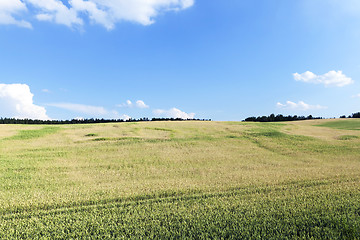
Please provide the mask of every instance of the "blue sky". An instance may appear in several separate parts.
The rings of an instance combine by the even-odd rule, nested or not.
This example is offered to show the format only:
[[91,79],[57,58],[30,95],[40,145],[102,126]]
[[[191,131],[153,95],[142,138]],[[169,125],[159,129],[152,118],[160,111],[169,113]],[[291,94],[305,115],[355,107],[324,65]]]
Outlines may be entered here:
[[327,117],[338,117],[360,111],[360,2],[356,0],[225,0],[62,0],[0,0],[0,111],[2,117],[61,119],[101,117],[107,118],[174,117],[209,118],[215,120],[241,120],[249,116],[276,114],[309,115]]

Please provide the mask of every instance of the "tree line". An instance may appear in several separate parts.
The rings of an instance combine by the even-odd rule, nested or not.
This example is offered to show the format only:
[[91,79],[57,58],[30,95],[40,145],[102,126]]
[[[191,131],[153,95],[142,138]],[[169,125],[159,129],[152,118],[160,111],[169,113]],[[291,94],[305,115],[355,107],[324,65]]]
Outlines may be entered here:
[[360,112],[356,112],[358,113],[352,113],[352,115],[350,115],[347,117],[344,115],[339,117],[342,118],[360,118]]
[[102,119],[97,118],[83,119],[61,120],[48,120],[28,119],[6,118],[0,118],[0,124],[46,124],[50,125],[63,124],[83,124],[104,123],[108,123],[129,122],[134,122],[155,121],[211,121],[211,119],[193,119],[171,118],[150,118],[152,119],[147,118],[133,119],[132,118],[124,120],[125,119],[108,119],[100,118]]
[[314,119],[323,119],[320,117],[313,117],[312,115],[306,116],[308,117],[302,116],[296,116],[298,115],[290,116],[292,115],[285,116],[281,114],[275,115],[276,114],[272,114],[268,116],[249,117],[244,120],[244,121],[249,122],[270,122],[289,121],[307,120]]
[[[298,115],[290,116],[292,115],[285,116],[281,114],[279,114],[275,116],[275,114],[272,114],[268,116],[249,117],[244,120],[244,121],[249,122],[270,122],[289,121],[309,120],[318,119],[324,119],[321,117],[313,117],[312,115],[306,116],[308,117],[302,116],[296,116]],[[342,118],[360,118],[360,112],[359,112],[351,114],[347,117],[344,115],[339,117]]]

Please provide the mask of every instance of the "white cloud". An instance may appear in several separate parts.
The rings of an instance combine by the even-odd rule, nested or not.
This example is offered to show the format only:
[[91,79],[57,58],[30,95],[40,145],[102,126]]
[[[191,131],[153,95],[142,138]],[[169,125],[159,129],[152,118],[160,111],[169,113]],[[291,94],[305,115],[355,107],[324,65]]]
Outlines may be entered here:
[[130,108],[133,107],[133,103],[129,100],[127,100],[126,103],[124,103],[116,105],[118,107]]
[[128,108],[136,107],[137,108],[149,108],[149,106],[144,103],[145,102],[141,100],[137,100],[134,105],[132,102],[133,101],[127,100],[126,103],[118,104],[117,107]]
[[65,6],[62,1],[58,0],[24,0],[25,2],[30,4],[35,7],[41,12],[36,15],[37,19],[41,21],[48,21],[66,25],[66,26],[71,27],[74,25],[83,25],[83,20],[78,17],[78,12],[73,8]]
[[131,117],[125,114],[124,114],[119,118],[126,120],[132,119],[131,118]]
[[174,118],[191,119],[193,119],[195,115],[195,113],[187,113],[180,110],[176,108],[172,108],[168,110],[157,109],[153,111],[153,115],[154,114],[159,117]]
[[33,103],[33,95],[30,90],[29,86],[25,84],[0,84],[0,110],[2,117],[12,117],[22,119],[26,118],[31,119],[50,120],[46,113],[46,109]]
[[136,102],[136,107],[141,108],[148,108],[150,107],[143,102],[145,101],[139,100],[137,101]]
[[326,86],[332,86],[341,87],[354,83],[354,81],[350,78],[343,74],[342,71],[329,71],[329,72],[322,75],[317,75],[309,71],[305,71],[307,72],[301,74],[297,73],[293,74],[295,80],[298,81],[302,81],[308,83],[320,84],[324,84]]
[[31,27],[31,23],[21,20],[16,20],[13,16],[19,12],[27,10],[29,6],[36,9],[35,17],[41,21],[48,21],[65,25],[69,27],[80,26],[84,25],[84,18],[88,17],[92,23],[100,24],[109,30],[113,29],[116,23],[127,21],[138,23],[144,25],[149,25],[153,23],[156,16],[162,13],[170,11],[179,11],[190,7],[194,4],[194,0],[62,0],[0,0],[0,24],[14,24],[25,27]]
[[87,105],[70,103],[52,103],[46,105],[64,109],[67,110],[79,113],[81,113],[93,115],[103,115],[108,114],[108,111],[103,107]]
[[[143,25],[148,25],[154,23],[154,18],[159,14],[163,12],[170,11],[176,11],[184,9],[190,7],[194,4],[194,0],[130,0],[89,0],[88,2],[96,3],[97,9],[105,9],[109,20],[114,24],[121,21],[129,21],[139,23]],[[93,19],[99,23],[98,18]],[[84,1],[82,0],[76,0],[79,1]]]
[[[95,118],[114,119],[122,119],[127,120],[131,118],[131,117],[125,114],[121,115],[115,110],[108,110],[101,106],[96,106],[80,104],[70,103],[52,103],[46,105],[50,106],[55,107],[71,111],[76,113],[83,114],[87,115],[87,117]],[[80,118],[84,119],[84,117],[78,117],[76,118]]]
[[89,17],[92,22],[97,23],[102,25],[107,29],[109,30],[114,28],[115,23],[107,11],[98,8],[98,7],[95,3],[91,1],[75,0],[71,0],[69,1],[73,8],[78,12],[87,12]]
[[102,116],[102,117],[110,119],[120,119],[127,120],[131,118],[129,115],[125,114],[120,115],[116,110],[113,110],[109,112],[106,116]]
[[6,25],[11,24],[27,28],[32,28],[31,24],[29,22],[22,20],[18,20],[13,16],[18,14],[27,10],[27,8],[25,4],[19,0],[1,0],[0,3],[0,24]]
[[353,98],[360,98],[360,92],[359,94],[353,95]]
[[328,108],[320,105],[310,105],[302,101],[300,101],[297,103],[290,101],[288,101],[284,104],[283,104],[279,102],[276,104],[278,108],[284,109],[295,110],[300,110],[302,111],[313,110],[325,109]]

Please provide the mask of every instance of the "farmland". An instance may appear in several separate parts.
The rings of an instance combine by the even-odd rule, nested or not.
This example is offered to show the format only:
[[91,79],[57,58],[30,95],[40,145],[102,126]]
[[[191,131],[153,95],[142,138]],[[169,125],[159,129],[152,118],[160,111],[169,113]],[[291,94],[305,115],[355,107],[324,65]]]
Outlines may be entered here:
[[206,122],[147,122],[68,125],[0,125],[0,239],[26,238],[30,239],[43,238],[127,238],[205,238],[324,239],[360,239],[360,121],[356,119],[331,119],[278,123]]

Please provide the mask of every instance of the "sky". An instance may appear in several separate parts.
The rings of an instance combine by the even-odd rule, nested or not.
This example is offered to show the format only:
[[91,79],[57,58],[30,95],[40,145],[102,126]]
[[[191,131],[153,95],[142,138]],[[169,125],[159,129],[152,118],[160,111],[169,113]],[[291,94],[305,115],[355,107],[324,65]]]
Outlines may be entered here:
[[221,121],[239,121],[251,116],[276,114],[306,116],[310,115],[328,118],[360,112],[360,1],[354,0],[145,0],[0,0],[0,117],[8,117],[37,119],[116,118],[169,117],[210,119]]

